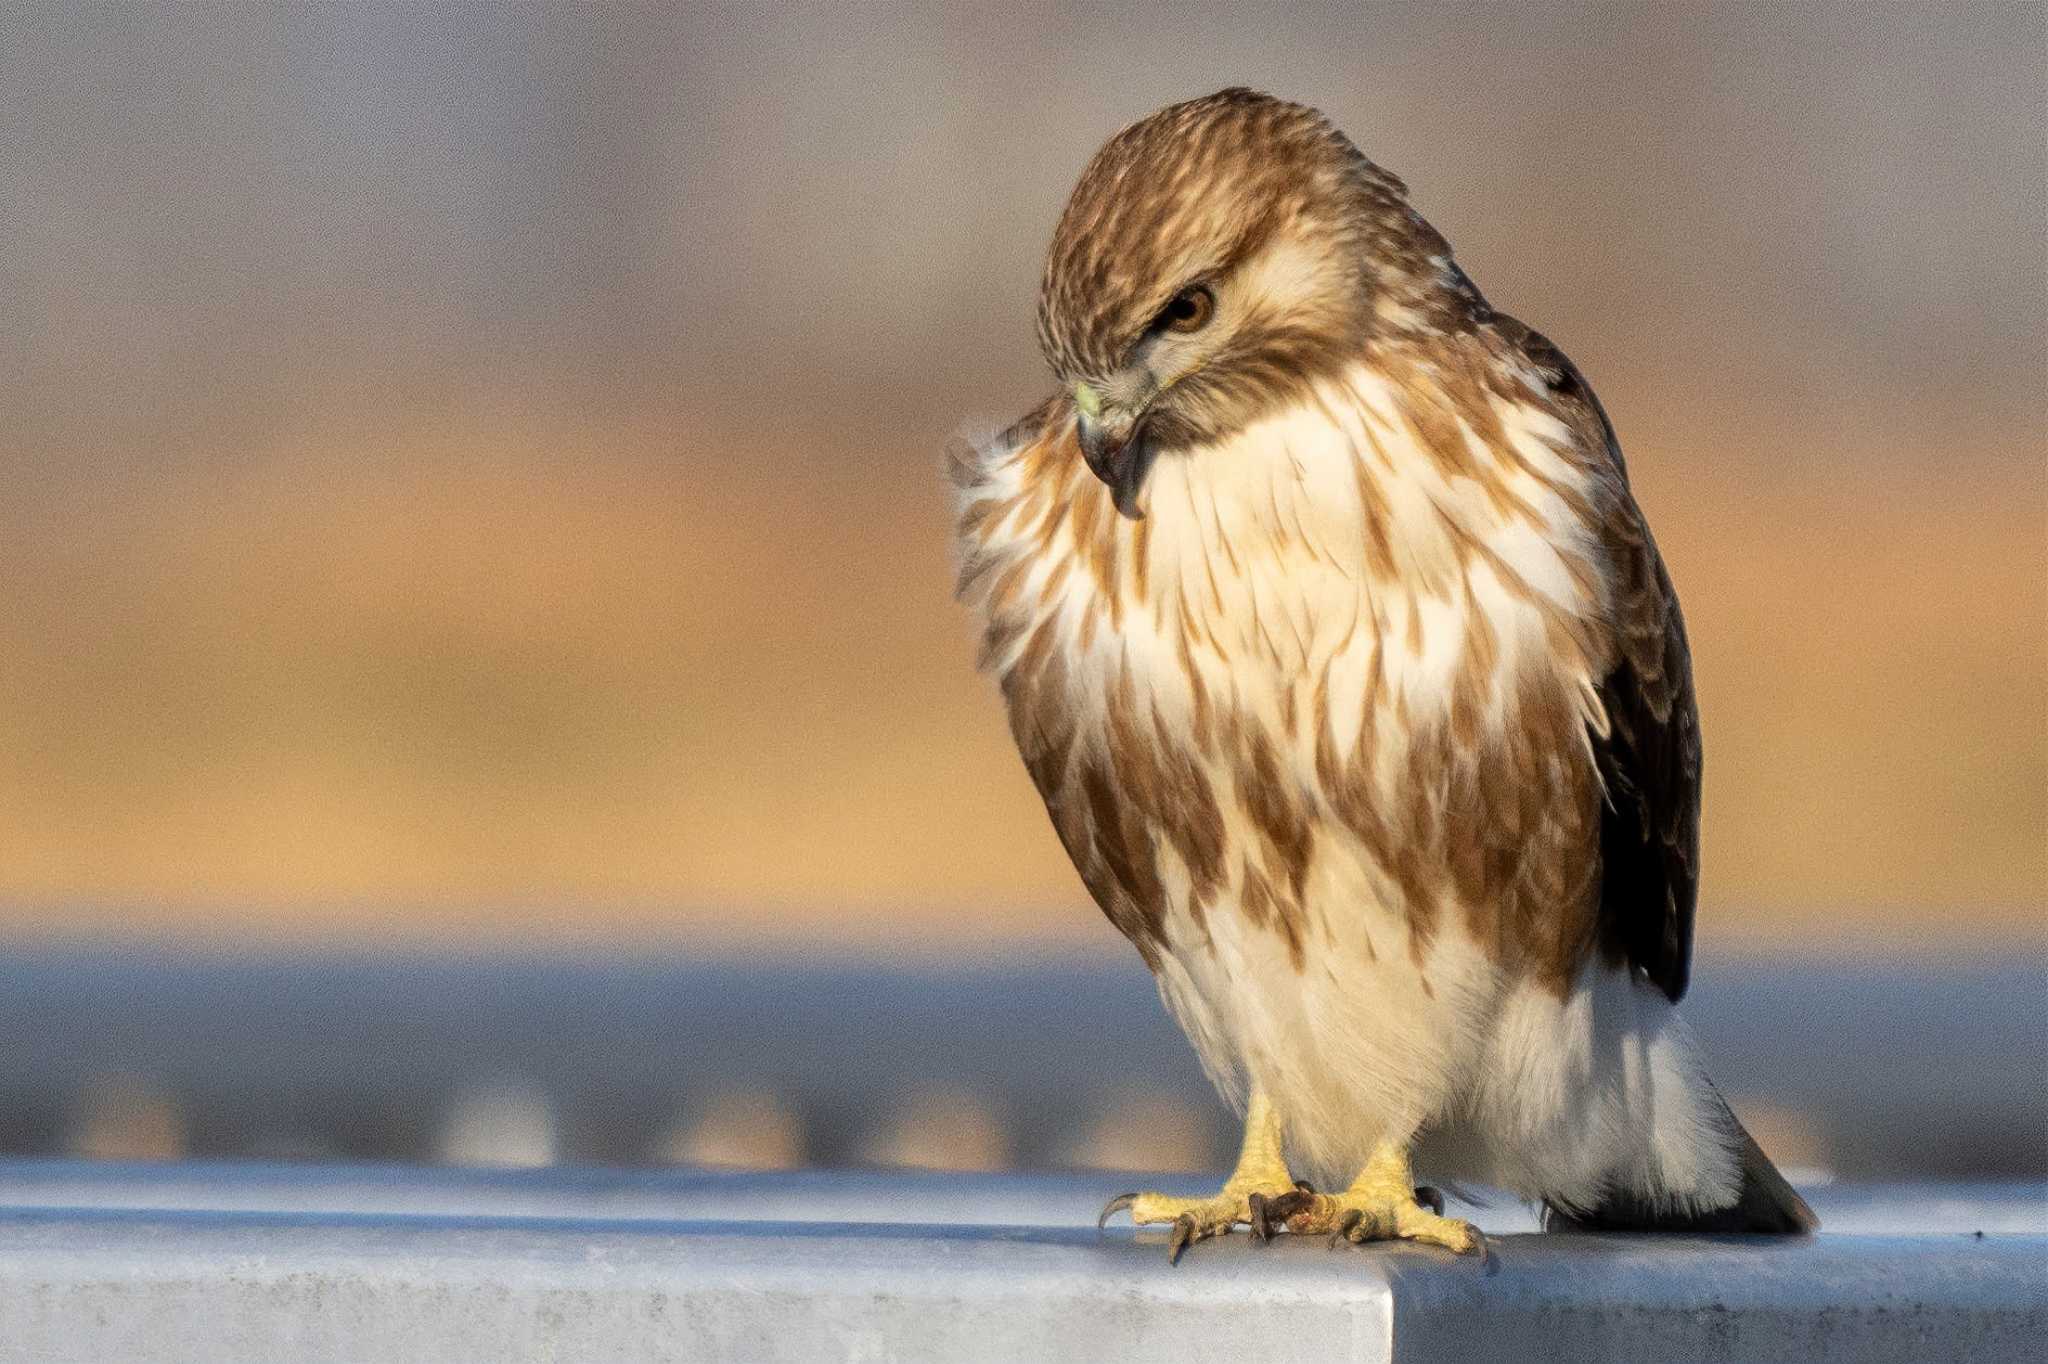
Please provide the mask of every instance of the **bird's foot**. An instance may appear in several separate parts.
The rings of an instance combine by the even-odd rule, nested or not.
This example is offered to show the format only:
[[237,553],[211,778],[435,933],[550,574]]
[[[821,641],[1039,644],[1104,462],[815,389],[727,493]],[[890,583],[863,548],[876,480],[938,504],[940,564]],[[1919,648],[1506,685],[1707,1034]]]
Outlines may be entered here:
[[1357,1245],[1369,1240],[1410,1240],[1440,1246],[1460,1254],[1486,1254],[1484,1234],[1466,1220],[1443,1217],[1441,1195],[1431,1188],[1412,1188],[1404,1181],[1362,1179],[1343,1192],[1329,1195],[1301,1191],[1269,1205],[1267,1212],[1297,1234],[1328,1234],[1332,1246],[1343,1240]]
[[1184,1250],[1197,1241],[1228,1234],[1239,1224],[1248,1226],[1255,1241],[1265,1242],[1281,1223],[1274,1210],[1284,1198],[1302,1196],[1309,1187],[1292,1180],[1284,1169],[1251,1177],[1233,1177],[1216,1196],[1208,1198],[1184,1198],[1150,1192],[1119,1195],[1105,1206],[1097,1223],[1100,1227],[1116,1212],[1128,1210],[1135,1225],[1172,1224],[1168,1244],[1169,1261],[1176,1263]]

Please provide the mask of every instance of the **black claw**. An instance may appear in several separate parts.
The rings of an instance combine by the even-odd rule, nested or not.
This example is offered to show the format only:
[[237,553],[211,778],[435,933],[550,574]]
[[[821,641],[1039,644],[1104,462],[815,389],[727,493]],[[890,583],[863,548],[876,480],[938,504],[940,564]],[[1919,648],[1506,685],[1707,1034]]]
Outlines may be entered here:
[[1415,1187],[1414,1196],[1419,1205],[1429,1208],[1436,1216],[1444,1216],[1446,1204],[1443,1192],[1434,1186],[1423,1185]]
[[1311,1207],[1315,1194],[1298,1184],[1294,1190],[1262,1200],[1268,1225],[1283,1225],[1291,1218]]
[[1269,1206],[1268,1201],[1262,1193],[1254,1192],[1248,1196],[1248,1221],[1251,1238],[1255,1244],[1263,1244],[1271,1240],[1272,1232],[1268,1211]]
[[1295,1179],[1293,1183],[1296,1190],[1302,1193],[1313,1195],[1316,1191],[1308,1181],[1299,1179]]
[[1195,1238],[1196,1224],[1191,1214],[1183,1213],[1173,1223],[1168,1245],[1170,1264],[1177,1264],[1178,1260],[1185,1249]]
[[1342,1241],[1351,1240],[1350,1233],[1364,1220],[1364,1212],[1354,1208],[1345,1212],[1332,1232],[1327,1245],[1333,1249]]
[[1116,1195],[1105,1204],[1098,1218],[1098,1231],[1105,1229],[1108,1219],[1117,1212],[1131,1209],[1138,1194],[1132,1193]]
[[1463,1254],[1476,1255],[1483,1263],[1491,1258],[1490,1244],[1484,1233],[1477,1226],[1471,1226],[1471,1231],[1473,1238],[1473,1244]]

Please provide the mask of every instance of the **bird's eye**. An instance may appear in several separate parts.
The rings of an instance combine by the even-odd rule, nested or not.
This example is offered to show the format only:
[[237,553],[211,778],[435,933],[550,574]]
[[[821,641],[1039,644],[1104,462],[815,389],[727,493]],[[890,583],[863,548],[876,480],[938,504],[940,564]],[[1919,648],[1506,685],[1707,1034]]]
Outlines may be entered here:
[[1162,329],[1183,333],[1190,333],[1199,330],[1209,322],[1214,310],[1214,297],[1209,288],[1198,286],[1183,291],[1172,299],[1159,315],[1156,325]]

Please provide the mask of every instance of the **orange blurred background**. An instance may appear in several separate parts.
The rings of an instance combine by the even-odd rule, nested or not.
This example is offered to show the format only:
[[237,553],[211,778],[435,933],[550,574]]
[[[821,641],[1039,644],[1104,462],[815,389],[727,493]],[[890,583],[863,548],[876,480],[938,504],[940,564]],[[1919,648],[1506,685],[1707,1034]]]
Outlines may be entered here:
[[1030,326],[1040,252],[1077,170],[1113,129],[1167,101],[1243,82],[1319,105],[1400,175],[1494,303],[1544,329],[1579,362],[1606,401],[1688,610],[1708,740],[1704,948],[1928,952],[2048,940],[2048,173],[2037,5],[1307,9],[1295,11],[814,8],[202,7],[0,17],[0,293],[0,571],[0,931],[38,935],[721,938],[778,942],[1109,945],[1025,780],[949,589],[948,510],[937,455],[953,430],[1016,416],[1047,387]]

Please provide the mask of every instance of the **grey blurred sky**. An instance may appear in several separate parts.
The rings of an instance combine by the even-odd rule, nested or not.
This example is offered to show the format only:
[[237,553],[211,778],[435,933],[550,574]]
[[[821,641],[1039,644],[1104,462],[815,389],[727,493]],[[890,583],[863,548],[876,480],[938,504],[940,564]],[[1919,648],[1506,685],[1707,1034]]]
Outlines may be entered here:
[[262,5],[10,6],[0,18],[0,292],[0,454],[31,517],[44,490],[198,477],[358,420],[452,420],[477,403],[655,401],[896,429],[913,464],[962,417],[1011,415],[1043,385],[1028,323],[1042,243],[1077,170],[1106,133],[1159,103],[1246,82],[1326,107],[1370,154],[1400,173],[1495,302],[1553,333],[1626,418],[1641,398],[1682,417],[1688,405],[1811,408],[1815,391],[1852,384],[1877,431],[1902,430],[1868,458],[1938,466],[1946,454],[1915,437],[1958,409],[2014,422],[2013,458],[2038,458],[2048,334],[2043,90],[2048,24],[2041,5],[1821,5],[1108,7]]

